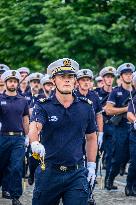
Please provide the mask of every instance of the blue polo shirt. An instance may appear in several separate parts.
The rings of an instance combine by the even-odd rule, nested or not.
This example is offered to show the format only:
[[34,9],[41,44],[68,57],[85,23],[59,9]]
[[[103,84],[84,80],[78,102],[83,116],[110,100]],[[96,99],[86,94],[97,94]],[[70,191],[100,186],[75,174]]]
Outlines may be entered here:
[[[111,103],[116,107],[118,108],[127,106],[128,102],[125,106],[124,102],[128,97],[130,102],[130,92],[122,87],[123,86],[118,86],[120,87],[115,87],[111,93],[110,94],[107,102]],[[125,123],[129,121],[127,119],[124,115],[124,117],[121,122],[121,123]],[[132,91],[131,94],[134,95],[132,94],[136,91]]]
[[31,97],[31,101],[29,107],[29,108],[33,108],[38,100],[42,98],[45,98],[45,94],[43,93],[41,94],[34,95]]
[[89,90],[86,96],[82,95],[78,89],[73,92],[78,96],[76,97],[85,97],[93,102],[93,107],[96,115],[97,114],[102,113],[102,108],[99,98],[98,94],[94,91],[93,90]]
[[[100,88],[96,90],[98,94],[101,105],[103,107],[106,105],[108,98],[110,94],[110,92],[105,91],[103,87],[101,88]],[[108,122],[112,116],[105,115],[107,114],[103,111],[102,114],[103,114],[104,124],[107,120]]]
[[83,160],[83,145],[85,134],[89,134],[95,132],[96,130],[95,116],[93,108],[90,104],[83,100],[81,100],[74,96],[74,100],[72,104],[66,109],[57,99],[55,95],[53,95],[44,102],[38,102],[35,107],[32,114],[31,121],[36,121],[40,122],[43,126],[43,135],[41,141],[45,148],[46,152],[46,161],[55,164],[59,164],[63,165],[70,166],[74,165]]
[[1,95],[0,96],[0,118],[2,125],[1,132],[12,132],[10,131],[17,132],[22,132],[24,131],[23,127],[23,123],[22,120],[24,116],[29,115],[29,111],[27,101],[26,99],[18,94],[15,96],[9,96],[4,93]]
[[128,108],[128,112],[133,112],[131,113],[136,114],[136,94],[133,98],[133,104],[131,99],[130,103],[129,101]]

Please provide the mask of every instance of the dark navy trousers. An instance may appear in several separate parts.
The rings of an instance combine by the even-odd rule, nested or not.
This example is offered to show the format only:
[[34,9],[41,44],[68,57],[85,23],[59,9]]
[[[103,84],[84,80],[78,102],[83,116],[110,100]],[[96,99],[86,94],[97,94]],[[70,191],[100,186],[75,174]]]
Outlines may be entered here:
[[89,192],[89,187],[87,179],[88,170],[85,167],[81,167],[78,169],[73,170],[69,171],[65,171],[57,170],[53,167],[47,166],[45,170],[46,171],[42,171],[40,165],[39,165],[35,173],[35,186],[34,190],[33,195],[32,205],[59,205],[59,202],[62,197],[63,205],[87,205],[88,196]]
[[110,177],[112,180],[119,174],[120,170],[120,166],[123,164],[127,164],[127,161],[128,163],[130,157],[129,152],[129,141],[130,129],[130,125],[126,123],[124,124],[119,126],[115,126],[113,132],[113,153],[111,166],[110,173]]
[[105,177],[106,179],[109,175],[110,170],[111,168],[111,164],[113,149],[113,131],[114,129],[113,125],[109,124],[104,124],[104,130],[103,143],[104,155],[106,162],[106,177]]
[[[3,182],[1,178],[1,183],[4,186],[5,183],[8,182],[8,191],[10,192],[11,198],[19,198],[22,194],[22,181],[23,165],[23,161],[25,154],[25,137],[23,136],[0,136],[0,176],[4,176]],[[6,175],[5,170],[8,170],[7,175],[6,177]],[[7,177],[7,179],[4,178]]]
[[132,131],[130,134],[129,146],[130,152],[130,163],[128,171],[127,181],[127,185],[131,187],[132,187],[133,184],[136,184],[136,131]]

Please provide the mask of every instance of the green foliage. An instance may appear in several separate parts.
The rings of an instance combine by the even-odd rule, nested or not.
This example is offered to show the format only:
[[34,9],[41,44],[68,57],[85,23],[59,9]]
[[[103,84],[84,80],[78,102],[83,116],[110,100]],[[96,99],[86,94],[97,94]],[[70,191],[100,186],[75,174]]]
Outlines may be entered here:
[[72,58],[78,61],[82,69],[83,68],[90,68],[97,73],[103,66],[112,65],[116,67],[121,63],[130,61],[135,64],[136,60],[135,48],[136,44],[135,38],[136,34],[136,23],[135,8],[136,4],[135,0],[96,0],[92,1],[88,0],[65,0],[65,4],[63,0],[28,0],[15,0],[17,1],[9,0],[10,1],[1,0],[0,3],[0,51],[0,62],[7,64],[13,68],[17,68],[21,66],[28,66],[32,70],[43,70],[47,67],[49,63],[59,58],[68,57]]

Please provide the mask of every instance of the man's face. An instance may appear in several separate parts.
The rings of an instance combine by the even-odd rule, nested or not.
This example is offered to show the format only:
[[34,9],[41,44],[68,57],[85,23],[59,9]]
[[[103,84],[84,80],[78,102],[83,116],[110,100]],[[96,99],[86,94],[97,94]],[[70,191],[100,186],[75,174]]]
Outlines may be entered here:
[[53,83],[51,82],[47,82],[49,83],[45,83],[43,86],[43,88],[48,94],[52,89],[53,87]]
[[109,74],[108,74],[103,77],[104,83],[105,84],[108,86],[112,86],[114,79],[113,75]]
[[123,73],[121,76],[121,80],[127,84],[130,84],[132,81],[132,72],[125,72],[127,73]]
[[98,88],[102,88],[104,84],[102,79],[101,81],[99,81],[97,82],[97,86]]
[[11,78],[7,80],[6,83],[6,89],[11,92],[13,92],[17,90],[18,84],[18,80],[14,78]]
[[82,90],[86,91],[92,88],[93,86],[93,81],[88,77],[85,77],[81,78],[78,80],[79,86]]
[[25,72],[21,72],[20,74],[21,76],[21,80],[27,77],[28,75],[29,74]]
[[40,80],[34,79],[36,80],[32,80],[30,83],[30,85],[31,89],[36,91],[40,90],[41,86],[40,84]]
[[72,74],[63,74],[59,75],[56,75],[54,78],[54,83],[57,88],[61,93],[66,94],[71,94],[74,88],[76,80],[75,76]]

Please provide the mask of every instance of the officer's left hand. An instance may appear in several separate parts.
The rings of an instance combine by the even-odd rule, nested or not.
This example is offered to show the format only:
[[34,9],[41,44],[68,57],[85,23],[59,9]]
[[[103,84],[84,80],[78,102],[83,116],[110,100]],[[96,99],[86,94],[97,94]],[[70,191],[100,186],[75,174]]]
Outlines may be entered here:
[[103,132],[99,132],[98,137],[98,142],[99,150],[101,148],[103,141]]
[[89,172],[88,171],[88,176],[87,179],[89,183],[90,181],[91,186],[93,186],[96,178],[95,170],[96,168],[96,163],[94,162],[88,162],[87,164],[87,168]]

